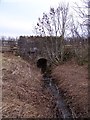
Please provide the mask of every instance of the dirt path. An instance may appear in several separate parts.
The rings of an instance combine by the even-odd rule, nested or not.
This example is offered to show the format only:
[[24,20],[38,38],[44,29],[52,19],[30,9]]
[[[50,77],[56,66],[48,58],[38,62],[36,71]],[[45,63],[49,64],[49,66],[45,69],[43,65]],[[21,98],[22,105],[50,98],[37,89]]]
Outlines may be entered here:
[[86,117],[87,119],[88,111],[88,67],[87,65],[81,66],[80,66],[75,63],[71,61],[69,62],[68,62],[55,68],[54,66],[53,73],[53,77],[57,80],[55,81],[60,89],[64,95],[65,98],[67,102],[70,106],[72,110],[73,111],[75,112],[77,117]]
[[9,54],[3,54],[2,67],[2,80],[3,84],[2,89],[2,100],[3,106],[2,110],[3,118],[18,118],[16,117],[25,118],[33,118],[31,117],[38,118],[50,118],[54,117],[55,112],[53,108],[53,99],[47,90],[46,91],[42,91],[42,80],[41,82],[42,77],[39,70],[38,70],[32,65],[21,59],[20,57]]

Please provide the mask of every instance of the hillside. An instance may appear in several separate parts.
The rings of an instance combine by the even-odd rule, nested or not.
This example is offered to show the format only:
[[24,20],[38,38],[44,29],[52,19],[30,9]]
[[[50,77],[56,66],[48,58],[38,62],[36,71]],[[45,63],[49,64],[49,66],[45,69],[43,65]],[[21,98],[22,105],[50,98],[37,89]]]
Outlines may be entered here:
[[70,105],[71,108],[74,113],[76,113],[77,118],[78,117],[86,117],[87,119],[88,111],[88,66],[86,65],[81,66],[76,63],[72,60],[73,61],[69,61],[63,64],[56,67],[54,67],[53,72],[53,74],[52,72],[54,78],[55,78],[57,85],[64,95],[64,97],[69,105]]
[[53,117],[54,113],[53,108],[53,101],[51,96],[47,90],[45,91],[43,91],[43,88],[42,77],[39,70],[32,64],[30,64],[23,60],[21,57],[15,56],[11,54],[4,53],[3,55],[2,64],[2,80],[3,84],[2,89],[2,103],[3,107],[2,108],[2,112],[3,118],[18,118],[16,117],[23,118],[33,118],[31,117],[38,118],[48,118]]

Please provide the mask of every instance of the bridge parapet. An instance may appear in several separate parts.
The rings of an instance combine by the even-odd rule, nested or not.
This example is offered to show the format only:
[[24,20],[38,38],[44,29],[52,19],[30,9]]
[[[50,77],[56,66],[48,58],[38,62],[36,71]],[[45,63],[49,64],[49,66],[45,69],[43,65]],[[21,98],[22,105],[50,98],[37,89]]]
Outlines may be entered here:
[[33,60],[34,63],[37,63],[38,60],[44,58],[44,59],[48,59],[46,51],[45,52],[46,48],[44,46],[44,41],[43,43],[44,39],[45,38],[39,37],[23,37],[21,36],[18,41],[18,47],[20,56],[26,57],[27,59],[31,58],[29,59]]

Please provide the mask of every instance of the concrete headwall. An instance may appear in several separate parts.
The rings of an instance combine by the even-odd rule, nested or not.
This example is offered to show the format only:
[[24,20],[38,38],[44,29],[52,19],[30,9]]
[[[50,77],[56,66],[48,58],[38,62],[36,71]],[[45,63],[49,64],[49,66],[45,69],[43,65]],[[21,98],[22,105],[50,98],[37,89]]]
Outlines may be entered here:
[[[20,55],[28,57],[34,57],[34,59],[39,59],[40,57],[43,58],[41,57],[48,59],[49,59],[49,56],[50,52],[54,51],[53,52],[56,50],[55,46],[56,42],[55,44],[56,40],[55,42],[56,37],[47,37],[33,36],[28,37],[20,36],[19,41],[18,39],[18,44]],[[60,37],[57,38],[58,48],[60,45]]]

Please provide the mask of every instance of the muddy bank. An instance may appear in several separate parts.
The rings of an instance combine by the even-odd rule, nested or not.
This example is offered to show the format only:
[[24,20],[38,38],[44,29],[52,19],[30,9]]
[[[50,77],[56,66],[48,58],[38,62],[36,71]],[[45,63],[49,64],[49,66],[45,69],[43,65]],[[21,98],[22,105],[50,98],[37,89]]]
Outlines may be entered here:
[[3,84],[2,89],[2,114],[3,118],[18,118],[16,117],[23,118],[52,118],[55,116],[55,112],[53,106],[54,106],[53,102],[53,98],[48,91],[49,90],[43,90],[42,76],[39,70],[40,69],[34,68],[36,67],[32,64],[30,64],[20,58],[20,57],[9,54],[3,54],[2,65],[2,80]]
[[88,114],[88,69],[87,65],[81,66],[80,66],[75,63],[70,61],[71,62],[64,63],[66,64],[60,65],[58,66],[53,68],[52,72],[52,76],[54,77],[56,81],[55,81],[60,90],[62,90],[62,92],[67,103],[68,103],[72,110],[72,112],[74,112],[76,117],[81,117],[79,118],[83,117],[87,118]]

